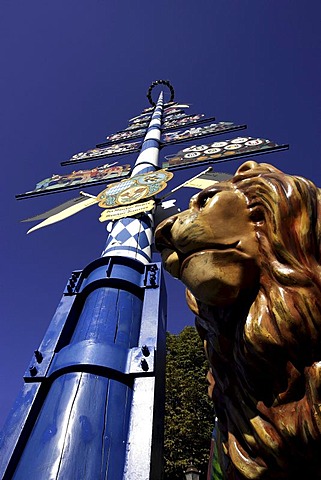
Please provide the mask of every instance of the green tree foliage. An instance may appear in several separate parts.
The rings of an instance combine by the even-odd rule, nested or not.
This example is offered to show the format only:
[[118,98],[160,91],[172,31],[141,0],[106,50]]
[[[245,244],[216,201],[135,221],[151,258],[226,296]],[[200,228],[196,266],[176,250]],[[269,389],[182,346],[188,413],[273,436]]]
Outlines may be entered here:
[[165,426],[165,441],[164,445],[165,467],[165,480],[185,480],[184,472],[192,460],[196,468],[202,472],[201,479],[205,480],[210,452],[210,443],[214,420],[214,411],[212,403],[208,397],[206,376],[208,369],[208,363],[205,357],[202,343],[194,327],[186,327],[179,335],[167,334],[166,383]]

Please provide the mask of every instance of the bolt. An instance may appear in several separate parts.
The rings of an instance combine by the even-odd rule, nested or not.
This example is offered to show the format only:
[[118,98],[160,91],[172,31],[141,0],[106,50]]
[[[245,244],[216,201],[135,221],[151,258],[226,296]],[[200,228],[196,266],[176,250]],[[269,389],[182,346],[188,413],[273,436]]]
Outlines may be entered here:
[[33,365],[29,367],[29,371],[31,376],[35,376],[37,374],[37,370],[36,366]]
[[143,345],[141,349],[144,356],[147,357],[151,354],[150,353],[149,349],[147,345]]
[[142,359],[141,362],[141,367],[145,372],[149,370],[149,366],[146,360],[147,359]]
[[150,266],[149,271],[149,280],[151,285],[155,286],[156,284],[156,273],[158,269],[157,265],[154,264]]
[[34,354],[36,359],[38,363],[41,363],[43,359],[43,356],[41,352],[38,349],[34,351]]

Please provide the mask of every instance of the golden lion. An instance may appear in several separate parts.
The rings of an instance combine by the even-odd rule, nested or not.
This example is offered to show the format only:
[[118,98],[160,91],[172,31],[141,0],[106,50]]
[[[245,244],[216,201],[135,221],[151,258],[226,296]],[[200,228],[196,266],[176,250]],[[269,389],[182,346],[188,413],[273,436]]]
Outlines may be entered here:
[[286,175],[272,166],[249,161],[242,165],[231,180],[214,184],[192,198],[189,209],[162,222],[156,230],[156,246],[161,251],[165,268],[187,286],[187,304],[197,316],[196,325],[203,340],[211,368],[212,388],[210,388],[218,420],[219,442],[219,458],[224,477],[228,479],[290,479],[294,478],[321,479],[321,247],[321,192],[313,183],[300,177]]

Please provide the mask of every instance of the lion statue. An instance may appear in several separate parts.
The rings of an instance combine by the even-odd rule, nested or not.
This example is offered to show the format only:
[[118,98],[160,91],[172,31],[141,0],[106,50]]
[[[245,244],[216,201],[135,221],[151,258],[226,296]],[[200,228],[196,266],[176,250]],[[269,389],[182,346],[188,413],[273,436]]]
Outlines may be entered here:
[[305,178],[287,175],[269,164],[248,161],[241,166],[230,180],[214,184],[192,197],[189,209],[163,221],[156,230],[156,244],[168,272],[185,284],[188,305],[196,315],[196,325],[204,344],[210,367],[210,393],[213,399],[217,420],[219,461],[224,479],[321,479],[321,246],[321,192],[315,185]]

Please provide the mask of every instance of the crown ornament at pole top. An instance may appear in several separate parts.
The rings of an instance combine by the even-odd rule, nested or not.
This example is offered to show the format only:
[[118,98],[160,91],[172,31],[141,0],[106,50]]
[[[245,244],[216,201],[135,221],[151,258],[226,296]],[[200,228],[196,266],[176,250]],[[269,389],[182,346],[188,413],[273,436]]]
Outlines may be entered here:
[[170,82],[167,80],[155,80],[150,86],[146,95],[148,99],[150,104],[154,107],[156,106],[156,103],[153,101],[152,96],[152,91],[156,86],[161,85],[165,85],[170,91],[170,98],[169,103],[174,101],[174,98],[175,94],[174,89]]

